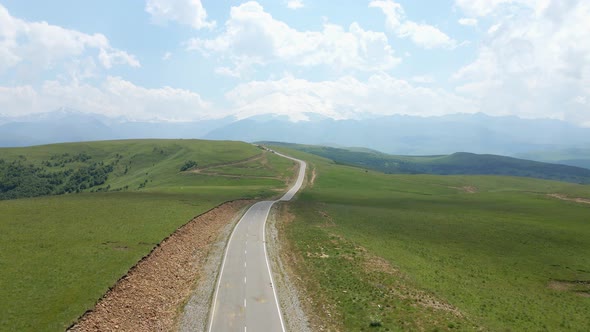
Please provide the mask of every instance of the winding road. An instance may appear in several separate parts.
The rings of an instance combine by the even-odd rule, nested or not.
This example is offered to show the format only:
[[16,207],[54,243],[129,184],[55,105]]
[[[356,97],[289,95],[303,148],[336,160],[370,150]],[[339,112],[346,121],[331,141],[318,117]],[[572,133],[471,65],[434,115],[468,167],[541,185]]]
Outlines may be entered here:
[[285,331],[284,324],[275,290],[266,250],[265,235],[265,224],[271,208],[277,201],[288,201],[294,196],[301,187],[305,176],[306,162],[277,153],[275,154],[298,162],[300,167],[296,183],[279,200],[273,201],[262,201],[253,205],[240,220],[231,234],[226,250],[214,296],[209,324],[209,332],[258,331],[270,332],[277,331]]

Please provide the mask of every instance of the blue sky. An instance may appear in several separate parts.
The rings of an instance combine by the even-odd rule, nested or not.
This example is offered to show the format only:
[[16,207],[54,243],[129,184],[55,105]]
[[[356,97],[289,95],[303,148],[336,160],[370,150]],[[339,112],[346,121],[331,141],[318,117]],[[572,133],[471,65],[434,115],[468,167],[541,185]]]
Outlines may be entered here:
[[93,1],[56,0],[52,1],[0,0],[0,115],[15,116],[49,111],[62,107],[138,120],[184,121],[233,115],[240,118],[261,114],[285,115],[296,121],[306,120],[310,112],[337,119],[400,114],[426,116],[482,112],[493,115],[513,115],[529,118],[556,118],[590,127],[590,4],[586,1],[519,0],[375,1],[290,0],[260,1],[167,0]]

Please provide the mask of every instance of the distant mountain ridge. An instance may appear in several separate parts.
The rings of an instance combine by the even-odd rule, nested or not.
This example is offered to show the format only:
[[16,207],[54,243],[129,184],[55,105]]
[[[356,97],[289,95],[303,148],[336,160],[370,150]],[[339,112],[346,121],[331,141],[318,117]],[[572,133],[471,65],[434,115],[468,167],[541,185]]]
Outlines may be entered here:
[[553,150],[535,151],[515,155],[515,157],[539,161],[555,163],[586,168],[590,170],[590,147],[586,147],[584,148],[573,148]]
[[[309,121],[292,123],[285,117],[266,115],[238,120],[232,117],[191,122],[138,122],[120,118],[111,118],[101,115],[83,113],[68,109],[61,109],[55,112],[12,118],[0,115],[0,147],[35,145],[64,142],[143,138],[197,138],[218,140],[263,141],[278,141],[339,147],[352,146],[371,149],[393,154],[418,155],[448,154],[460,151],[505,155],[515,155],[529,152],[577,148],[590,146],[590,128],[583,128],[558,120],[530,120],[511,116],[497,117],[480,114],[458,114],[435,117],[424,117],[396,115],[353,120],[336,120],[312,114]],[[590,155],[567,159],[590,159]]]
[[559,120],[531,120],[514,117],[494,117],[481,114],[458,114],[438,117],[392,116],[360,120],[339,120],[325,119],[316,121],[292,123],[281,120],[261,120],[254,118],[244,119],[216,129],[207,134],[204,138],[213,139],[239,139],[249,141],[260,141],[267,140],[307,144],[334,146],[353,146],[369,148],[388,153],[410,155],[448,154],[458,151],[511,155],[530,151],[570,147],[590,144],[590,129],[579,127]]
[[84,113],[69,109],[60,109],[54,112],[43,113],[13,118],[0,117],[0,145],[0,147],[16,147],[57,143],[105,140],[155,138],[182,138],[186,139],[202,137],[211,130],[235,121],[233,118],[225,118],[217,120],[206,120],[195,122],[148,122],[130,121],[124,118],[110,118],[102,115]]

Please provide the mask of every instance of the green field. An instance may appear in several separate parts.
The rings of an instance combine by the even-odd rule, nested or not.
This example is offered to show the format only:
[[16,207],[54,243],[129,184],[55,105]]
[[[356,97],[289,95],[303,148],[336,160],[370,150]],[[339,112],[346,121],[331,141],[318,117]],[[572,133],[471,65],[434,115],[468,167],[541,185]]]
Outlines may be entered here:
[[[193,217],[229,200],[244,198],[261,198],[275,196],[285,188],[294,167],[293,163],[246,143],[185,140],[137,140],[64,144],[12,149],[0,149],[0,158],[8,162],[15,160],[41,168],[36,173],[23,175],[23,187],[40,180],[33,177],[72,168],[74,172],[99,162],[115,165],[105,182],[99,185],[82,189],[80,193],[16,199],[0,201],[0,321],[0,331],[62,331],[86,310],[91,308],[99,297],[159,242]],[[180,172],[181,165],[190,160],[196,161],[202,173]],[[80,154],[91,157],[87,160],[67,161]],[[208,174],[217,167],[215,174]]]
[[314,185],[306,189],[288,208],[296,218],[283,229],[297,260],[295,269],[302,280],[301,284],[313,298],[310,310],[320,316],[319,322],[347,331],[450,330],[532,331],[590,331],[590,205],[556,199],[547,195],[557,193],[573,198],[590,198],[590,186],[524,178],[489,176],[388,175],[358,168],[339,165],[322,158],[291,150],[285,153],[310,161],[317,174]]

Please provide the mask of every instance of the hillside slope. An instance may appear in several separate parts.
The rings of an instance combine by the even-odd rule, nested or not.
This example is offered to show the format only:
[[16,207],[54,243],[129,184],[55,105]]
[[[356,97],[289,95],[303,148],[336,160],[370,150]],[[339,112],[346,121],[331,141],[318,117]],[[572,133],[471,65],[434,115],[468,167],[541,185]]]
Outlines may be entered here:
[[[126,141],[111,141],[59,144],[21,148],[0,148],[0,199],[9,199],[78,192],[145,190],[163,190],[167,187],[177,191],[181,186],[185,191],[203,180],[204,174],[186,175],[192,168],[204,169],[229,163],[244,162],[237,169],[225,170],[235,176],[246,175],[247,167],[262,167],[259,172],[265,169],[257,163],[248,166],[247,160],[264,155],[264,151],[250,144],[239,142],[230,142],[191,140],[130,140]],[[249,181],[245,178],[239,181]]]
[[392,174],[425,174],[448,175],[499,175],[528,177],[586,184],[590,183],[590,170],[578,167],[546,163],[495,155],[482,155],[461,152],[449,155],[431,156],[398,156],[385,154],[374,151],[367,151],[355,149],[345,149],[317,146],[277,143],[267,143],[295,149],[327,158],[339,163],[357,166]]

